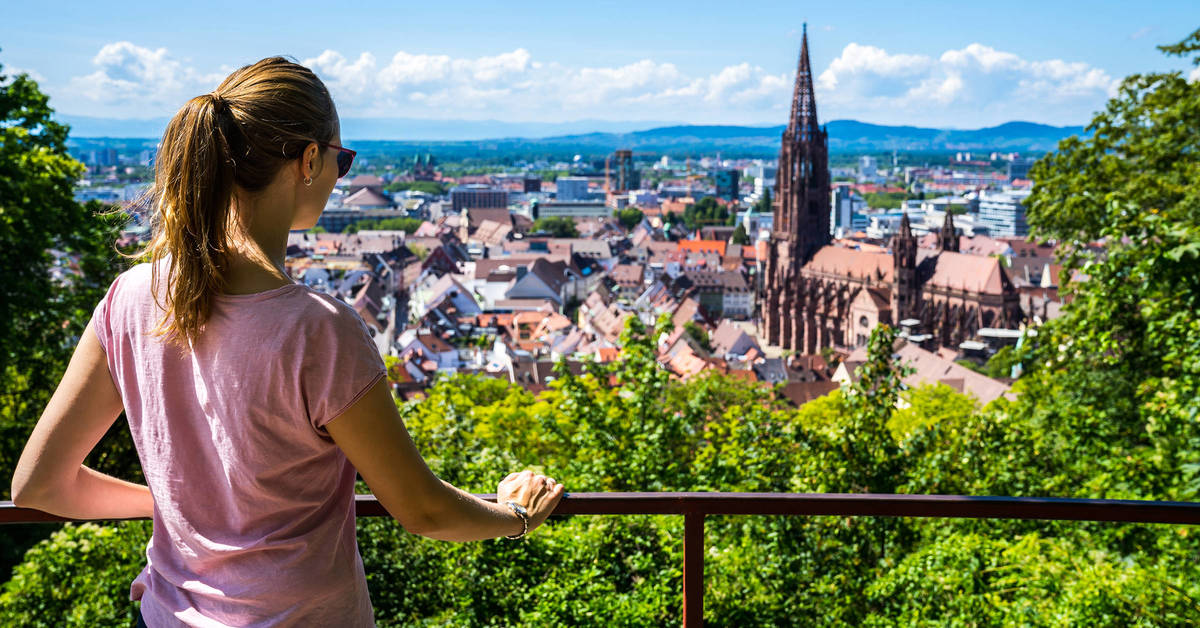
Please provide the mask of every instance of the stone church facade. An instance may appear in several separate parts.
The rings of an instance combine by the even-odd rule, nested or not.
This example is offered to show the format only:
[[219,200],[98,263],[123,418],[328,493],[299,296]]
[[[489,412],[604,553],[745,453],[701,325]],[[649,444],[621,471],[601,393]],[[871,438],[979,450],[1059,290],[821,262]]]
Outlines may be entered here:
[[1016,328],[1024,319],[1018,294],[998,258],[958,253],[958,238],[949,212],[940,234],[937,250],[919,249],[906,216],[888,254],[864,251],[830,244],[830,187],[827,132],[818,125],[806,31],[803,36],[789,120],[782,139],[774,202],[774,225],[767,251],[761,307],[763,333],[768,343],[801,354],[815,354],[825,347],[846,349],[863,345],[876,323],[901,324],[931,336],[929,343],[953,348],[985,327]]

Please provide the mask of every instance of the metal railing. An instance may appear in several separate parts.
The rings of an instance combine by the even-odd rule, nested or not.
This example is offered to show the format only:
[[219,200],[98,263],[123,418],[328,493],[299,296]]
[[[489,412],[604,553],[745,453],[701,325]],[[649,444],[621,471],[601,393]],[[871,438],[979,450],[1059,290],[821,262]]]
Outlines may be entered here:
[[[704,574],[704,518],[709,515],[869,516],[989,519],[1023,519],[1200,525],[1200,503],[1188,502],[934,495],[856,494],[823,494],[663,492],[659,493],[571,493],[555,509],[555,515],[679,515],[684,517],[683,620],[684,627],[701,626],[703,622]],[[68,520],[36,510],[16,507],[10,502],[0,502],[0,524],[59,522]],[[360,517],[389,515],[373,495],[357,495],[356,515]],[[485,494],[478,497],[494,502],[495,495]]]

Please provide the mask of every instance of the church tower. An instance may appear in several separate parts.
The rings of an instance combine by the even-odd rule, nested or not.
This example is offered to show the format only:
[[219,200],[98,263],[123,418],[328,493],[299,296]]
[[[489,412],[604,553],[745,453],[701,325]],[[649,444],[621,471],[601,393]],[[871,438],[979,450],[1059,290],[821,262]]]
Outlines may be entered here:
[[939,233],[939,247],[941,251],[959,252],[960,248],[959,237],[953,222],[952,213],[947,206],[944,223]]
[[765,301],[763,313],[767,343],[802,353],[815,351],[815,323],[803,319],[804,297],[799,270],[820,248],[831,242],[830,217],[831,210],[827,133],[818,124],[812,73],[805,25],[794,87],[790,118],[782,136],[774,203],[774,223],[765,271],[766,279]]
[[920,289],[917,276],[917,254],[918,242],[912,232],[907,213],[903,213],[898,234],[893,238],[892,249],[894,269],[893,300],[892,308],[896,324],[905,319],[918,318],[920,310]]

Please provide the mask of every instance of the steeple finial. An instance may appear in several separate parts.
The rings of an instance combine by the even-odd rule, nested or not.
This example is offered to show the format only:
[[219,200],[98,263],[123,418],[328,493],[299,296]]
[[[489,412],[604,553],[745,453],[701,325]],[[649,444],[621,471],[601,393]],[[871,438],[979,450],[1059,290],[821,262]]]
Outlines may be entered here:
[[912,238],[913,236],[909,219],[905,210],[902,215],[899,230],[899,237],[906,239]]
[[789,129],[794,132],[794,136],[798,141],[809,140],[818,130],[817,117],[811,67],[808,50],[806,24],[804,22],[802,34],[802,43],[795,82],[791,114],[789,121]]

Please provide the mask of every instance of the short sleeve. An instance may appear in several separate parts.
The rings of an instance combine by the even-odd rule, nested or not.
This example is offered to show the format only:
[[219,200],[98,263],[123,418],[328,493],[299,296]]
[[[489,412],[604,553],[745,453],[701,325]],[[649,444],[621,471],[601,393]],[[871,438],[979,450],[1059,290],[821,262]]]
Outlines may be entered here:
[[94,310],[92,317],[92,327],[106,355],[110,353],[110,349],[113,333],[110,318],[112,311],[112,306],[121,277],[119,275],[112,283],[104,296]]
[[378,382],[386,376],[386,368],[378,349],[366,325],[356,312],[338,301],[333,312],[325,313],[308,333],[305,341],[303,365],[300,382],[309,420],[315,430],[324,435],[324,426],[342,413],[360,399]]

